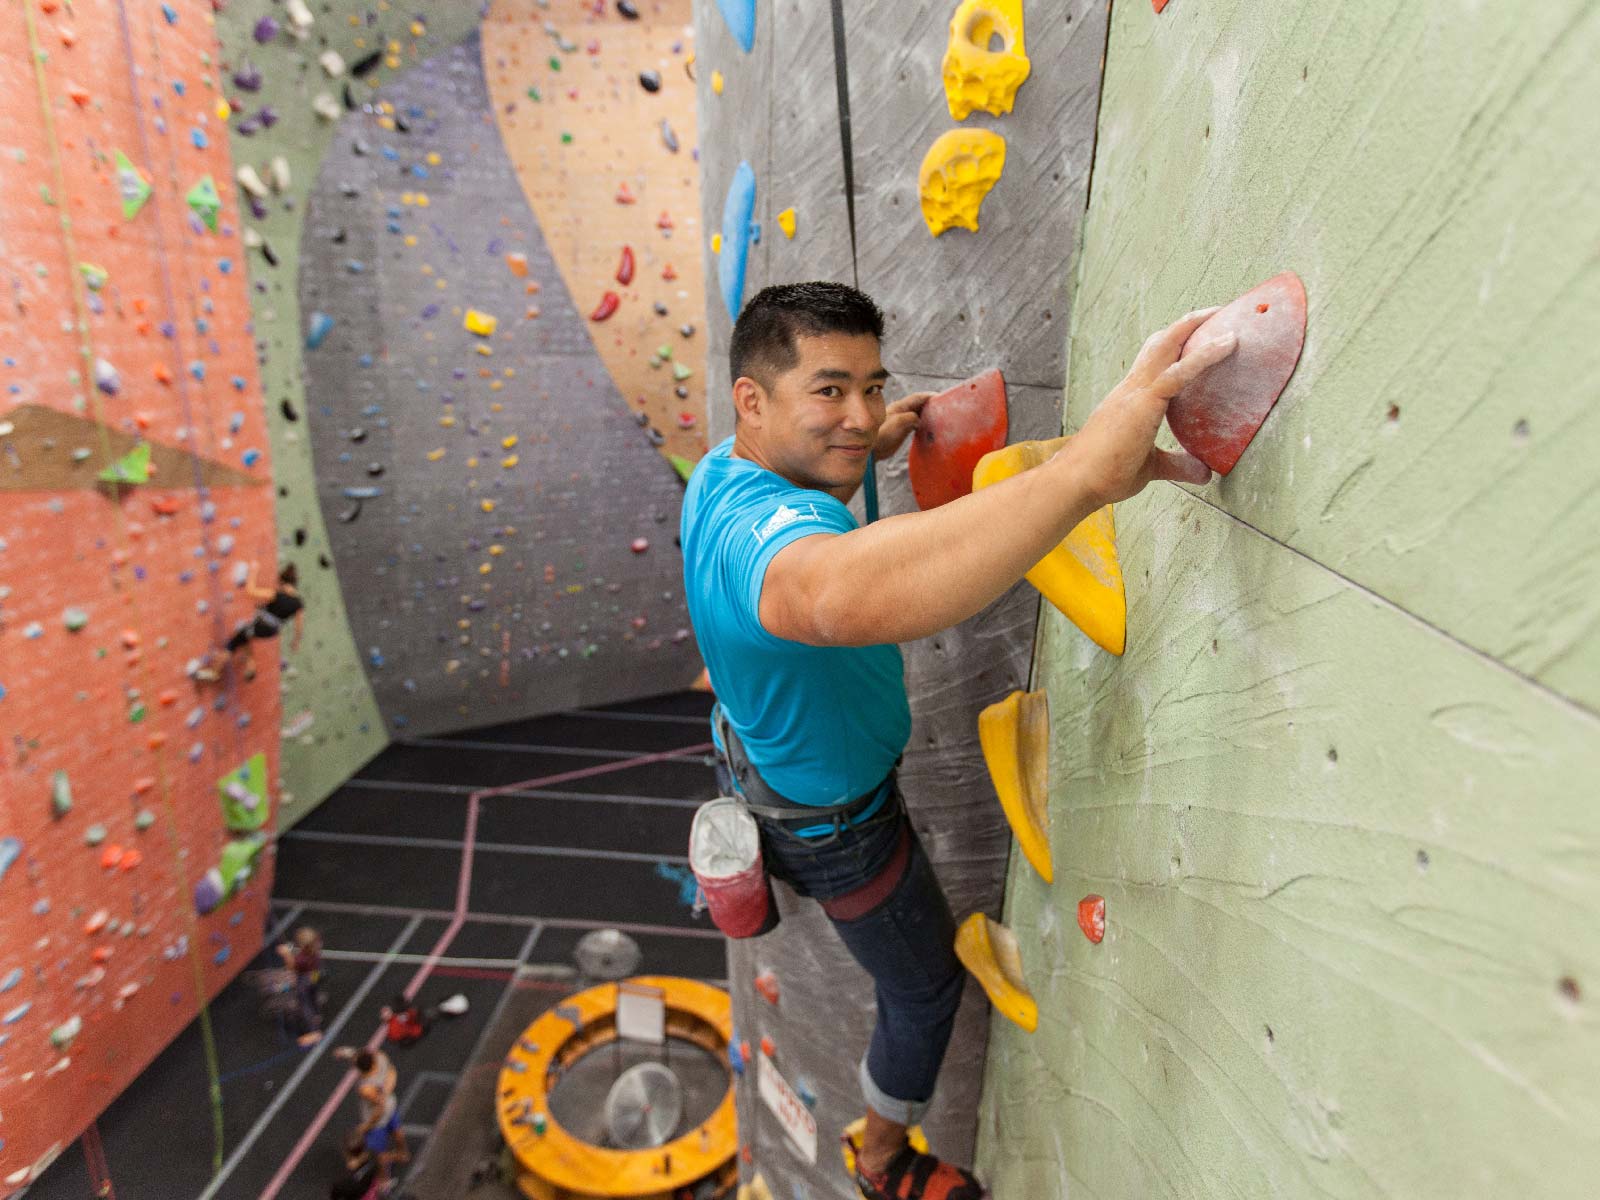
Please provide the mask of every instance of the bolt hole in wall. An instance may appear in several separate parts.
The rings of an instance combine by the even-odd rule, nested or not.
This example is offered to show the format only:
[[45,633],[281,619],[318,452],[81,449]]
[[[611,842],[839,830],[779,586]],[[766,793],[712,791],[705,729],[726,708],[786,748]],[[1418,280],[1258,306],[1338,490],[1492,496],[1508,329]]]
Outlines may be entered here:
[[1387,420],[1391,423],[1397,423],[1400,415],[1400,409],[1398,405],[1394,404],[1390,404],[1387,409],[1386,416]]
[[1426,872],[1430,864],[1430,857],[1428,853],[1425,849],[1419,849],[1416,853],[1416,860],[1419,872]]
[[1558,989],[1565,1000],[1575,1004],[1581,999],[1581,989],[1576,979],[1571,976],[1563,976],[1558,982]]
[[1524,442],[1529,438],[1531,430],[1529,422],[1525,419],[1520,419],[1513,425],[1513,439],[1518,442]]

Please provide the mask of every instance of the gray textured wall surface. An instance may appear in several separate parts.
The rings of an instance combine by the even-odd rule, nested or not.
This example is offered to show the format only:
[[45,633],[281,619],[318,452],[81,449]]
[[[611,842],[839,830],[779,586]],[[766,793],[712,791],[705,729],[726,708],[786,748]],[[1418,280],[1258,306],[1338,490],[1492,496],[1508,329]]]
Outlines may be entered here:
[[[639,429],[594,349],[585,320],[565,288],[492,122],[477,35],[381,89],[409,131],[383,128],[371,113],[347,113],[313,190],[301,250],[301,308],[331,314],[334,328],[320,347],[304,350],[308,414],[319,492],[351,624],[374,693],[392,734],[422,734],[682,688],[699,669],[682,599],[676,532],[681,482]],[[527,315],[526,284],[503,261],[512,249],[527,254],[527,278],[541,283],[537,319]],[[480,339],[462,326],[469,307],[498,317],[495,336]],[[346,488],[381,488],[376,498],[352,500]]]
[[[768,283],[814,279],[859,280],[888,314],[885,361],[897,374],[890,395],[939,388],[996,364],[1009,376],[1012,441],[1059,434],[1071,260],[1086,189],[1104,31],[1104,7],[1083,2],[1029,28],[1035,70],[1009,117],[973,116],[967,123],[1001,129],[1011,145],[1012,162],[986,206],[984,231],[930,238],[919,212],[915,175],[931,137],[951,126],[939,75],[953,3],[845,4],[859,262],[853,261],[836,95],[831,5],[824,0],[782,0],[759,6],[756,42],[749,56],[738,50],[712,0],[694,7],[699,58],[703,215],[708,229],[718,229],[728,180],[742,158],[756,168],[762,243],[752,250],[745,295]],[[783,924],[764,938],[729,944],[735,1025],[752,1046],[770,1036],[780,1072],[814,1102],[820,1149],[816,1167],[797,1154],[751,1085],[740,1088],[741,1138],[754,1149],[754,1164],[779,1197],[855,1197],[836,1151],[839,1130],[863,1112],[855,1071],[874,1019],[871,982],[851,961],[818,907],[779,888]],[[1038,595],[1025,583],[952,631],[903,647],[914,723],[900,775],[912,817],[959,918],[979,908],[998,917],[1011,843],[976,740],[977,713],[1028,681]],[[958,1163],[972,1159],[990,1013],[981,991],[970,984],[926,1129],[936,1149]],[[732,431],[726,356],[731,321],[711,297],[708,412],[713,444]],[[884,515],[914,510],[903,452],[878,469]],[[781,998],[774,1007],[751,984],[765,969],[777,974]],[[777,228],[776,213],[796,208],[797,236],[787,240]],[[725,79],[721,97],[709,86],[713,69]]]

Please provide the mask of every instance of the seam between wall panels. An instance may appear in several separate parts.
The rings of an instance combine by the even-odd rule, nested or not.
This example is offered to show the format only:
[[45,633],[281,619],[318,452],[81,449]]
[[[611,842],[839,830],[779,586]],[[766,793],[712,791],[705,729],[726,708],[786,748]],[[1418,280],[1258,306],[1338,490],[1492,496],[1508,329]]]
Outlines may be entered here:
[[1383,595],[1379,592],[1332,567],[1291,544],[1269,534],[1206,498],[1186,488],[1177,488],[1190,500],[1213,510],[1235,524],[1280,547],[1323,572],[1336,578],[1353,590],[1384,607],[1405,617],[1423,629],[1453,644],[1468,654],[1514,677],[1583,718],[1600,725],[1600,712],[1567,695],[1534,676],[1511,665]]
[[847,44],[843,0],[830,0],[834,58],[834,67],[847,222],[850,241],[853,286],[860,287],[855,210],[855,190],[847,54]]

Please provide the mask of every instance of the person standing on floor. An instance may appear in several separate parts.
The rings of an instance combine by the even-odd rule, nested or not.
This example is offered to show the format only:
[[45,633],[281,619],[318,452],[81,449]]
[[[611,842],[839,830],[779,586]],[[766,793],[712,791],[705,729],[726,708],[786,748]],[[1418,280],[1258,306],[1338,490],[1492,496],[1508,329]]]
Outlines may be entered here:
[[936,876],[907,818],[894,773],[911,728],[899,643],[938,633],[974,615],[1001,596],[1087,516],[1159,479],[1204,483],[1210,471],[1196,459],[1153,447],[1169,401],[1190,380],[1234,350],[1232,334],[1178,357],[1188,337],[1215,309],[1191,313],[1147,341],[1130,371],[1065,447],[1040,467],[930,511],[897,515],[860,528],[845,505],[860,486],[871,455],[887,460],[914,430],[927,393],[886,403],[882,313],[867,295],[838,283],[808,283],[765,288],[742,310],[729,349],[736,431],[699,462],[688,484],[681,520],[687,604],[718,701],[713,732],[739,790],[793,816],[755,815],[769,873],[821,904],[848,950],[875,981],[878,1018],[858,1073],[868,1115],[855,1155],[856,1183],[866,1200],[980,1200],[988,1194],[972,1174],[911,1148],[906,1135],[929,1105],[963,988],[964,972],[954,952],[955,922]]
[[322,943],[320,935],[312,928],[304,926],[296,931],[292,943],[280,943],[276,948],[287,969],[293,973],[293,985],[300,1031],[297,1041],[303,1047],[314,1045],[322,1038]]

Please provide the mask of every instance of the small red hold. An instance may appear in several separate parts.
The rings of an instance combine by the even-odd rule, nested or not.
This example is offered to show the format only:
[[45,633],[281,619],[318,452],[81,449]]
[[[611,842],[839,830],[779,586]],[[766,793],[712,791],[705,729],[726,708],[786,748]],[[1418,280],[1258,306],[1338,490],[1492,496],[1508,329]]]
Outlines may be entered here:
[[635,261],[634,254],[630,246],[624,245],[622,249],[621,258],[615,277],[618,283],[625,286],[632,282],[635,271]]
[[601,45],[598,39],[593,39],[588,42],[586,49],[590,55],[596,55],[600,53]]
[[753,986],[760,995],[771,1004],[776,1006],[779,1002],[780,992],[777,978],[774,972],[768,970],[760,973],[753,979]]
[[775,1044],[769,1036],[763,1036],[760,1042],[760,1046],[763,1053],[769,1058],[775,1057]]
[[641,537],[633,540],[630,545],[630,549],[636,554],[642,554],[648,550],[650,544],[647,538]]
[[664,266],[661,278],[665,281],[675,281],[678,277],[677,273],[671,264],[669,263]]
[[674,229],[674,222],[669,212],[663,210],[657,219],[656,226],[659,230],[668,231]]
[[1103,897],[1097,894],[1089,894],[1079,901],[1077,912],[1078,923],[1086,938],[1096,945],[1102,941],[1105,933],[1105,902]]
[[637,197],[633,194],[626,181],[619,184],[615,197],[617,204],[631,205],[636,203]]
[[609,319],[617,310],[620,304],[620,298],[615,292],[607,291],[589,317],[591,321],[600,322]]
[[678,415],[677,421],[680,428],[686,430],[692,429],[697,422],[697,418],[695,414],[687,411],[681,411]]

